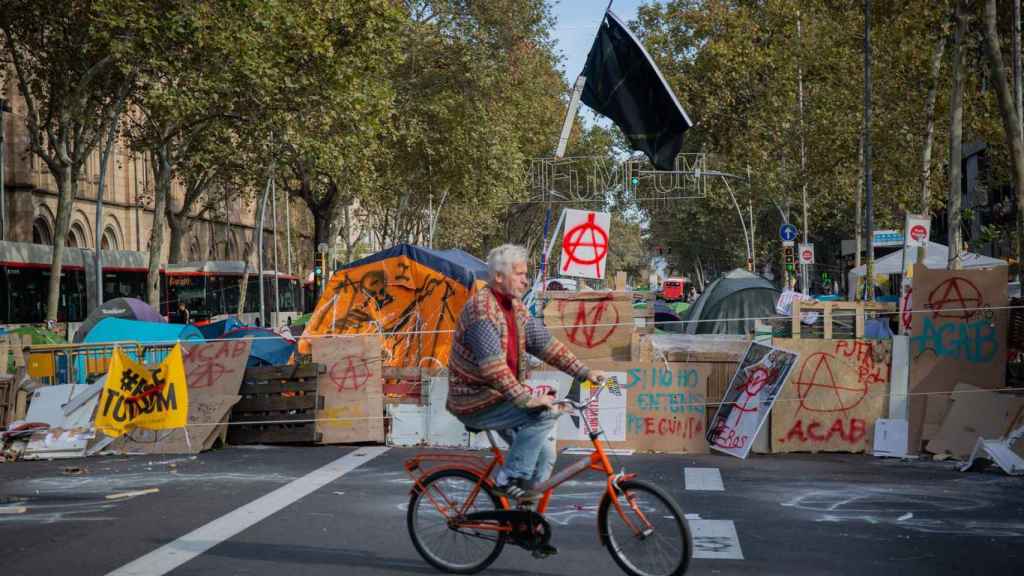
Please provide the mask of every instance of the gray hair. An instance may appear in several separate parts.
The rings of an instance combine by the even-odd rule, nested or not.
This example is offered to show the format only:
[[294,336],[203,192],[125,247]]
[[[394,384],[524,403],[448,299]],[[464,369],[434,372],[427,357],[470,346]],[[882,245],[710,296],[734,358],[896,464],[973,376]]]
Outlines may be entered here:
[[487,263],[490,280],[494,280],[497,273],[508,273],[514,264],[520,262],[527,262],[528,256],[526,249],[521,246],[513,244],[504,244],[491,250],[487,257]]

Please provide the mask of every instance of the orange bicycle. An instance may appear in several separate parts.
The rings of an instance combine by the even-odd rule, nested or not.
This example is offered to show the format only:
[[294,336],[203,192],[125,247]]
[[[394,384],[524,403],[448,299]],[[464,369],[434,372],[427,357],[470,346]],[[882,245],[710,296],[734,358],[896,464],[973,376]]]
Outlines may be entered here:
[[471,574],[481,571],[494,562],[508,542],[542,556],[550,549],[551,527],[544,517],[550,498],[557,487],[588,469],[603,473],[608,477],[597,513],[599,538],[617,564],[628,574],[635,576],[665,576],[685,574],[692,554],[692,538],[685,517],[672,497],[656,486],[638,479],[635,474],[614,471],[600,437],[604,433],[599,427],[593,428],[584,413],[606,387],[612,394],[621,395],[613,378],[604,384],[590,387],[595,390],[588,402],[582,403],[567,399],[558,400],[578,412],[595,450],[591,454],[557,472],[535,489],[542,494],[535,510],[529,505],[519,505],[496,495],[491,474],[504,461],[491,430],[487,431],[493,457],[443,452],[421,453],[406,461],[405,468],[414,482],[407,511],[407,525],[414,547],[428,563],[445,572]]

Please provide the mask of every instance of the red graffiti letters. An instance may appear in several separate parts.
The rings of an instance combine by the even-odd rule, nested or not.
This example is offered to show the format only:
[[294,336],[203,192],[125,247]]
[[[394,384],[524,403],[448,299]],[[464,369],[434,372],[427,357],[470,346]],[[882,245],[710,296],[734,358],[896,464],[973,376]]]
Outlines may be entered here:
[[862,441],[866,435],[866,421],[858,418],[852,418],[848,420],[837,418],[826,430],[824,423],[812,420],[805,424],[803,420],[798,419],[784,436],[779,438],[779,442],[795,441],[817,443],[829,443],[835,438],[850,444],[856,444]]

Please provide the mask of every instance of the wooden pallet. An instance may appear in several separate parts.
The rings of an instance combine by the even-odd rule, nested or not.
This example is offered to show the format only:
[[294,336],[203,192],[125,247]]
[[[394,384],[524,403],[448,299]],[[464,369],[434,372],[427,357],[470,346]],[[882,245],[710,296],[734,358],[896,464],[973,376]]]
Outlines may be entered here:
[[320,441],[320,435],[316,430],[316,411],[323,406],[323,398],[319,393],[319,376],[323,371],[322,365],[309,363],[300,365],[251,368],[246,370],[239,392],[242,398],[232,409],[227,442],[236,444],[314,443]]
[[792,331],[791,339],[801,339],[801,314],[807,312],[817,312],[822,313],[824,320],[824,339],[833,339],[833,322],[835,313],[848,316],[852,313],[855,325],[853,337],[858,339],[864,337],[865,315],[870,312],[895,312],[897,309],[895,304],[884,304],[860,301],[853,302],[841,301],[828,301],[811,303],[798,301],[793,301],[791,321]]

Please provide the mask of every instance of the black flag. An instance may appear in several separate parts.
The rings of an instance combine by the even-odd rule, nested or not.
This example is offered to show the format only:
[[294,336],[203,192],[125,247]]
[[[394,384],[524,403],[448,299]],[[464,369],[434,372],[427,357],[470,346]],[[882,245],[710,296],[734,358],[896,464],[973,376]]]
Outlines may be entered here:
[[598,113],[611,119],[626,135],[633,149],[642,151],[659,170],[674,170],[674,160],[681,147],[683,133],[693,125],[649,55],[637,39],[614,13],[608,10],[590,51],[583,73],[586,79],[581,101]]

